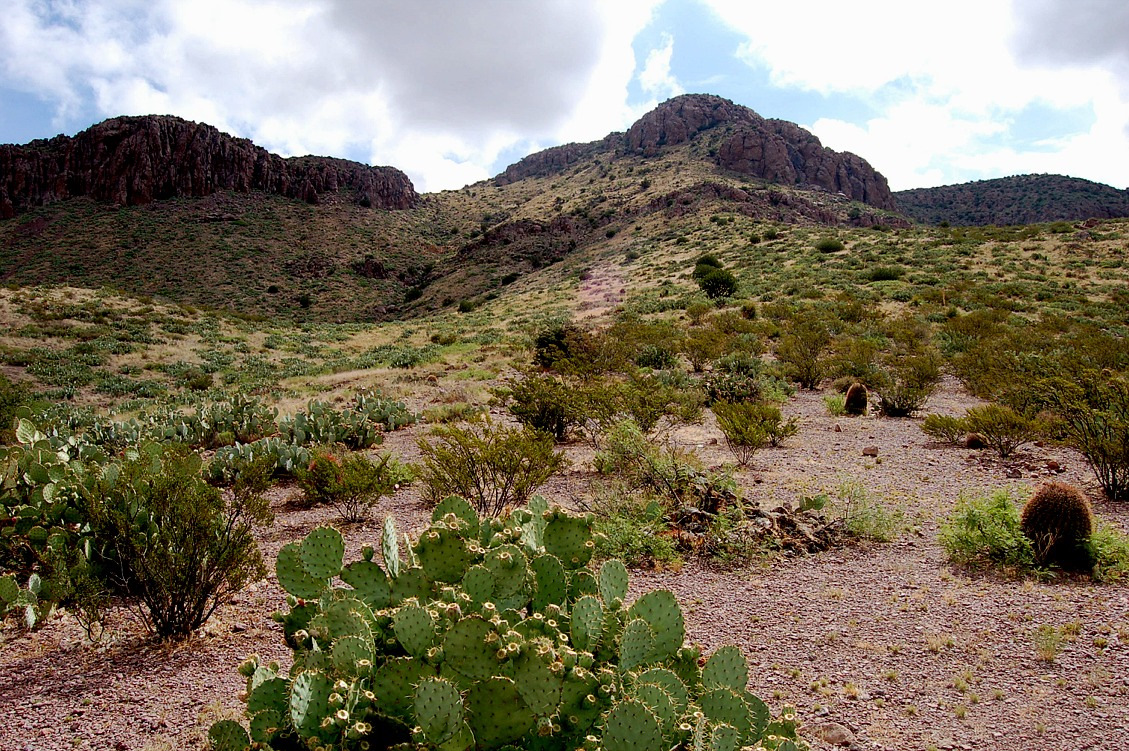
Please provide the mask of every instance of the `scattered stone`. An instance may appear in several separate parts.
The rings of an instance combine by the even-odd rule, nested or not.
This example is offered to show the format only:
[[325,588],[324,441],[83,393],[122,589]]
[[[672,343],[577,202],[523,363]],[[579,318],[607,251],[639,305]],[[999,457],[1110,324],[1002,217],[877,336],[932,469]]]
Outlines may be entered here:
[[976,433],[969,433],[963,438],[962,445],[968,449],[983,449],[987,447],[987,442],[983,435]]
[[838,746],[850,746],[854,744],[855,739],[853,733],[847,728],[841,724],[834,722],[827,722],[816,726],[813,731],[823,742]]
[[862,455],[865,457],[877,457],[879,454],[879,450],[877,446],[867,446],[862,449]]
[[833,432],[840,433],[842,432],[842,428],[840,424],[839,423],[835,423],[833,428]]
[[1060,472],[1064,471],[1060,463],[1054,460],[1048,460],[1045,464],[1045,468],[1050,471],[1055,472]]

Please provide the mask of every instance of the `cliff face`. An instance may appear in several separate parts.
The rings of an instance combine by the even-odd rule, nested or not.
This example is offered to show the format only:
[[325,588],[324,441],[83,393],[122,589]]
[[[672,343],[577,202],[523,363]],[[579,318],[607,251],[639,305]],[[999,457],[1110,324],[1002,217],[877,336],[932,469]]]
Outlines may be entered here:
[[407,176],[391,167],[373,167],[345,160],[313,157],[283,159],[246,140],[226,135],[215,128],[169,116],[114,117],[72,137],[61,136],[24,145],[0,145],[0,218],[8,218],[33,207],[72,197],[84,196],[120,205],[139,205],[166,198],[206,196],[223,189],[244,192],[258,190],[316,203],[330,193],[351,192],[350,199],[361,205],[390,209],[410,208],[419,198]]
[[779,120],[767,120],[751,110],[719,97],[706,95],[685,95],[670,100],[643,116],[625,134],[624,145],[627,152],[649,156],[657,154],[664,147],[689,141],[704,132],[722,126],[728,126],[728,133],[716,151],[715,164],[724,169],[785,185],[815,186],[885,210],[898,211],[885,178],[863,159],[853,154],[826,149],[814,135],[795,124]]

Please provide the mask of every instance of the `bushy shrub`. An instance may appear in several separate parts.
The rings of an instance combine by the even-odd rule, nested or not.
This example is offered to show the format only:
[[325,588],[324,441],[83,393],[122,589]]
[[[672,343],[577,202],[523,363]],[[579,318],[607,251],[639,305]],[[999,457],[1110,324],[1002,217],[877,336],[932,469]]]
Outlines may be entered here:
[[335,508],[345,522],[357,522],[363,520],[371,508],[376,505],[381,497],[391,494],[401,486],[410,482],[414,478],[411,469],[398,461],[390,454],[384,454],[374,461],[359,453],[340,454],[325,450],[315,450],[309,464],[297,473],[298,484],[302,489],[306,502],[312,505],[329,505]]
[[823,401],[830,415],[836,417],[840,417],[846,415],[845,404],[845,395],[841,393],[833,393],[824,396]]
[[880,379],[876,387],[878,391],[878,405],[881,413],[889,417],[904,417],[912,415],[921,409],[936,389],[941,379],[941,357],[934,349],[927,347],[915,351],[903,352],[885,357]]
[[509,382],[505,388],[496,390],[495,395],[504,402],[519,423],[529,428],[549,435],[559,442],[565,440],[570,432],[580,426],[584,418],[583,393],[578,390],[578,385],[569,384],[551,375],[531,373],[518,380]]
[[510,507],[522,503],[553,474],[567,465],[564,454],[555,451],[552,437],[525,428],[515,429],[487,425],[482,427],[436,426],[431,433],[431,441],[422,438],[417,442],[424,459],[420,477],[426,489],[425,495],[435,503],[451,495],[458,495],[468,500],[480,514],[497,516]]
[[4,375],[0,373],[0,443],[13,443],[14,435],[14,427],[17,410],[31,400],[31,393],[26,384],[11,381]]
[[534,339],[533,364],[537,367],[564,373],[587,373],[593,371],[597,358],[598,344],[594,336],[572,323],[565,323],[548,327],[537,334]]
[[969,431],[983,436],[985,443],[996,451],[1001,458],[1008,458],[1018,447],[1036,440],[1039,428],[1037,422],[1018,413],[1009,407],[995,404],[988,404],[968,409],[963,422]]
[[790,323],[785,334],[781,337],[776,350],[776,356],[783,365],[788,376],[798,382],[803,389],[816,389],[827,373],[827,356],[831,339],[831,335],[826,322],[813,312],[806,312],[797,315]]
[[738,286],[737,278],[729,271],[724,269],[712,269],[698,280],[699,286],[709,299],[714,299],[730,297],[736,293]]
[[1061,379],[1039,385],[1055,406],[1055,410],[1060,419],[1060,425],[1070,444],[1083,454],[1108,498],[1117,501],[1129,500],[1129,381],[1122,377],[1111,377],[1107,373],[1088,371],[1077,371],[1071,380]]
[[717,402],[711,408],[715,414],[728,448],[741,466],[748,466],[756,452],[768,444],[769,438],[763,418],[762,405],[754,403],[742,402],[733,403]]
[[1057,565],[1068,570],[1088,570],[1092,563],[1087,545],[1094,526],[1092,513],[1085,495],[1076,487],[1060,482],[1049,482],[1040,486],[1024,506],[1020,518],[1020,526],[1023,533],[1030,541],[1036,562],[1041,565]]
[[957,445],[961,444],[964,438],[969,432],[968,424],[964,417],[936,414],[928,414],[919,427],[930,437],[939,442]]
[[244,471],[228,499],[200,478],[200,457],[182,448],[161,449],[150,444],[113,471],[105,471],[85,492],[86,513],[95,545],[91,564],[115,591],[141,603],[138,611],[147,627],[161,637],[184,637],[204,624],[220,603],[247,584],[266,575],[253,533],[254,527],[272,519],[263,493],[267,484],[265,466],[256,472]]
[[953,512],[943,521],[938,539],[948,558],[959,565],[974,567],[1001,566],[1005,568],[1023,570],[1030,568],[1036,562],[1031,541],[1022,533],[1019,510],[1007,490],[997,490],[989,495],[977,497],[963,495],[959,498]]
[[833,237],[824,237],[816,241],[815,248],[823,253],[831,253],[841,251],[845,247],[840,239]]

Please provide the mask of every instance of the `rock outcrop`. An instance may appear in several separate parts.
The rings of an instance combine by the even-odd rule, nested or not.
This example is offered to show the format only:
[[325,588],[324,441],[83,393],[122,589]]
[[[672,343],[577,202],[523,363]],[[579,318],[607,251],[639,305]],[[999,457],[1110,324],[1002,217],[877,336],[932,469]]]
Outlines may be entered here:
[[626,152],[649,156],[657,154],[662,148],[691,140],[703,132],[726,125],[727,130],[716,150],[715,163],[722,168],[779,184],[820,188],[885,210],[896,211],[897,207],[885,178],[862,158],[847,152],[837,152],[827,148],[810,132],[790,122],[763,118],[752,110],[719,97],[707,95],[684,95],[670,100],[640,118],[624,135]]
[[586,143],[571,143],[546,149],[529,155],[510,166],[502,173],[494,178],[494,183],[499,186],[509,184],[523,179],[548,176],[561,173],[573,164],[589,158],[599,153],[612,152],[620,145],[622,133],[613,133],[603,139]]
[[281,158],[245,139],[232,137],[213,127],[170,116],[114,117],[72,137],[60,136],[23,145],[0,145],[0,218],[9,218],[28,209],[67,198],[83,196],[120,205],[139,205],[166,198],[207,196],[218,191],[262,191],[315,203],[330,195],[343,195],[360,205],[390,209],[411,208],[419,198],[409,178],[399,170],[388,167],[372,167],[347,160],[316,157]]

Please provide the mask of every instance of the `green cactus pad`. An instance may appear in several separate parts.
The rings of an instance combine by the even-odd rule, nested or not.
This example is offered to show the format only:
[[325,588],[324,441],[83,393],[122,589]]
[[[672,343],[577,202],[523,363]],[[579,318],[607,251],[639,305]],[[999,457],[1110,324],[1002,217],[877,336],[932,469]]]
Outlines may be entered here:
[[287,681],[279,676],[259,683],[247,696],[247,712],[252,715],[267,711],[281,712],[286,710],[288,703],[288,693],[289,687]]
[[500,645],[487,643],[487,636],[494,632],[492,625],[478,616],[472,616],[463,619],[454,624],[445,636],[443,645],[445,663],[464,677],[478,681],[485,680],[498,673],[499,661],[495,655]]
[[737,751],[741,748],[739,731],[731,725],[722,723],[713,727],[709,737],[708,747],[709,751]]
[[489,569],[482,565],[474,565],[467,569],[462,582],[463,591],[470,597],[472,601],[480,605],[486,602],[492,602],[494,598],[495,580]]
[[605,717],[603,723],[602,746],[605,751],[665,751],[666,747],[664,741],[660,722],[653,712],[640,702],[631,700],[625,700],[615,704]]
[[289,701],[291,721],[301,734],[308,736],[316,736],[319,732],[322,719],[328,715],[330,711],[328,700],[333,690],[333,682],[322,672],[305,671],[297,675],[292,681]]
[[639,684],[633,693],[633,698],[641,702],[649,708],[660,721],[664,736],[669,737],[672,733],[680,717],[677,705],[673,698],[660,687],[653,684]]
[[660,687],[672,700],[679,715],[685,713],[689,702],[689,693],[684,682],[673,672],[665,668],[655,667],[640,673],[635,680],[638,686],[651,685]]
[[653,630],[647,622],[639,617],[627,622],[620,637],[620,666],[626,670],[632,670],[648,662],[655,651],[656,638]]
[[576,600],[573,606],[570,628],[572,644],[576,649],[587,652],[594,652],[599,644],[602,630],[603,609],[598,599],[590,595],[585,595]]
[[452,738],[463,726],[463,701],[458,689],[451,682],[438,678],[426,678],[415,687],[413,707],[417,723],[420,727],[429,743],[441,744]]
[[534,588],[532,603],[533,611],[543,611],[549,604],[565,605],[568,592],[566,571],[557,557],[550,554],[543,554],[537,556],[530,561],[530,568],[533,572]]
[[468,501],[458,496],[449,496],[437,504],[433,510],[431,518],[432,522],[437,522],[441,520],[448,514],[454,514],[464,525],[463,536],[469,539],[474,539],[478,537],[480,526],[480,518],[475,510]]
[[300,557],[306,571],[310,576],[324,581],[336,576],[340,573],[344,551],[344,542],[339,531],[330,527],[318,527],[310,532],[300,545]]
[[628,619],[641,618],[647,622],[653,631],[655,639],[654,650],[648,657],[648,661],[661,662],[673,657],[685,640],[685,629],[683,616],[675,596],[668,590],[654,590],[643,595],[632,605],[628,612]]
[[292,542],[282,547],[279,552],[276,563],[276,573],[279,584],[285,591],[294,596],[303,599],[316,599],[326,585],[326,581],[315,578],[308,573],[301,559],[301,548],[299,543]]
[[554,673],[547,661],[531,649],[525,649],[514,662],[513,678],[518,691],[527,706],[538,717],[548,717],[556,712],[560,701],[563,682],[563,670]]
[[244,751],[250,747],[250,739],[246,730],[237,722],[230,720],[222,720],[212,725],[208,733],[209,746],[212,751]]
[[335,670],[340,674],[353,676],[358,674],[357,662],[366,660],[371,664],[374,658],[373,641],[357,635],[349,635],[335,641],[331,650],[331,660]]
[[698,663],[700,652],[696,647],[685,647],[676,653],[675,659],[669,661],[667,665],[687,687],[696,687],[701,685],[701,669]]
[[607,606],[613,607],[616,602],[622,603],[627,594],[629,582],[628,571],[622,562],[616,559],[609,559],[601,566],[598,579],[600,597]]
[[600,683],[592,673],[581,668],[577,668],[566,673],[562,688],[559,710],[562,725],[575,732],[583,732],[597,721],[605,708],[603,703],[598,700]]
[[544,530],[547,522],[544,516],[549,508],[549,503],[540,495],[531,497],[526,506],[529,513],[529,519],[522,524],[522,542],[531,553],[537,553],[542,551],[544,547]]
[[569,599],[574,601],[585,595],[598,595],[599,591],[598,583],[596,577],[590,572],[586,570],[569,571]]
[[398,542],[394,518],[389,516],[384,519],[381,542],[381,550],[384,564],[390,578],[394,580],[399,577],[401,570]]
[[357,595],[361,599],[372,609],[382,609],[389,606],[391,599],[391,586],[385,573],[378,564],[370,561],[360,560],[350,564],[343,569],[340,576],[343,581],[354,589]]
[[534,726],[536,718],[523,701],[513,680],[503,677],[494,677],[475,684],[467,693],[466,704],[469,714],[468,723],[471,727],[477,746],[486,749],[494,749],[506,744],[516,743]]
[[569,516],[561,514],[554,517],[546,523],[543,533],[545,551],[558,557],[566,569],[578,569],[587,565],[594,551],[591,524],[583,517]]
[[438,525],[434,525],[420,535],[415,550],[420,564],[428,578],[435,582],[453,583],[461,580],[471,562],[472,558],[465,541],[457,532]]
[[410,725],[414,723],[414,687],[424,679],[436,676],[436,669],[417,659],[407,657],[389,659],[374,672],[371,685],[381,712],[404,721]]
[[720,648],[709,658],[702,670],[702,683],[704,688],[711,689],[722,687],[727,687],[737,691],[744,691],[748,682],[748,668],[746,660],[739,647],[728,645]]
[[699,699],[699,707],[712,724],[725,724],[733,726],[739,733],[742,746],[753,742],[760,736],[766,723],[757,726],[756,718],[741,693],[725,687],[705,691]]
[[256,714],[250,718],[249,728],[251,740],[258,744],[271,745],[277,735],[287,727],[286,714],[275,711],[265,711]]
[[19,595],[20,589],[13,575],[7,575],[0,578],[0,602],[10,605],[14,603]]
[[432,600],[432,584],[421,567],[413,567],[401,568],[399,576],[391,581],[392,599],[392,604],[396,605],[408,599],[415,598],[422,603]]
[[758,697],[750,692],[746,690],[740,693],[746,705],[750,710],[752,718],[752,738],[757,739],[763,736],[770,722],[771,714],[767,705]]
[[407,652],[414,657],[420,658],[433,646],[435,639],[435,625],[434,620],[428,610],[418,605],[406,604],[398,609],[393,616],[393,631],[397,639]]
[[525,555],[519,547],[512,545],[504,545],[490,550],[483,563],[493,574],[495,581],[494,602],[499,610],[520,609],[528,603],[531,584],[531,576]]

